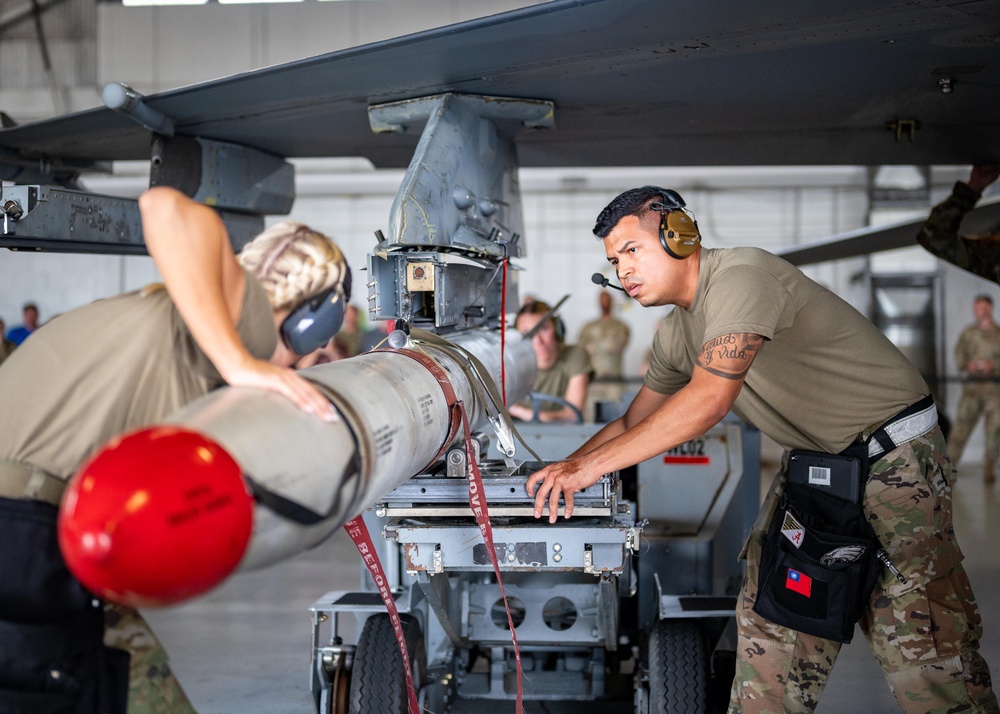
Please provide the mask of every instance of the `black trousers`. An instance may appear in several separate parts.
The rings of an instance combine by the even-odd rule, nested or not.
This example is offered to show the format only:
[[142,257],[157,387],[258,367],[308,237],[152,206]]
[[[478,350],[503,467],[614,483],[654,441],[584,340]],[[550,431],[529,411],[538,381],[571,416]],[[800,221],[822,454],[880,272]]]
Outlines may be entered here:
[[103,607],[99,600],[82,586],[67,569],[58,546],[56,531],[56,507],[43,502],[0,498],[0,714],[124,714],[126,709],[128,678],[128,653],[103,647]]

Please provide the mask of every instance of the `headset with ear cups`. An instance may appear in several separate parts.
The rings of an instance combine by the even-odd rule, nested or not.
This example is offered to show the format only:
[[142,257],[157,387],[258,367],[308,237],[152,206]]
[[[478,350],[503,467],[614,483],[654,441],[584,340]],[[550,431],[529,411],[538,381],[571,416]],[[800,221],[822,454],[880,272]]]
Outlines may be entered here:
[[[542,301],[537,300],[532,303],[526,304],[521,307],[515,317],[515,325],[517,318],[524,314],[535,314],[544,315],[552,310],[551,306]],[[561,343],[565,341],[566,333],[566,329],[565,324],[558,314],[554,313],[547,318],[552,321],[556,340]]]
[[565,341],[566,333],[566,329],[565,324],[559,315],[554,315],[552,319],[554,327],[554,331],[557,342],[561,343]]
[[692,214],[685,208],[686,204],[680,195],[675,191],[667,189],[660,189],[659,193],[663,200],[658,202],[654,201],[649,205],[650,209],[658,211],[661,217],[659,229],[659,239],[664,250],[672,257],[678,259],[684,259],[693,253],[700,244],[700,232]]
[[352,285],[351,270],[344,262],[345,275],[337,284],[305,301],[294,309],[283,321],[279,329],[281,337],[290,350],[301,357],[320,348],[336,335],[341,328],[350,298]]

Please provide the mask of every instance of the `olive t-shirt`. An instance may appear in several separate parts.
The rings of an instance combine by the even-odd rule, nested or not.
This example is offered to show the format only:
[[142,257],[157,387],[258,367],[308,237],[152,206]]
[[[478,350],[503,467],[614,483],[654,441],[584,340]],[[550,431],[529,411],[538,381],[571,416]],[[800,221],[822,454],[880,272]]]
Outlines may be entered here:
[[880,425],[930,392],[925,382],[909,361],[873,324],[850,305],[781,258],[756,248],[702,249],[697,291],[689,309],[675,308],[656,331],[645,385],[656,392],[671,394],[687,385],[702,347],[709,340],[734,333],[755,333],[765,338],[731,411],[752,424],[787,449],[804,448],[838,454],[861,433]]
[[[560,350],[555,363],[547,369],[538,371],[532,391],[561,397],[565,397],[565,393],[571,378],[579,374],[589,374],[592,370],[590,359],[586,352],[581,348],[573,345],[561,345]],[[540,404],[539,411],[558,411],[564,407],[560,403],[547,401]]]
[[[0,391],[5,408],[0,411],[0,459],[30,463],[67,480],[93,452],[118,434],[157,422],[186,403],[223,384],[221,376],[197,344],[164,288],[127,293],[92,303],[55,317],[38,330],[0,366]],[[255,358],[270,359],[277,344],[277,333],[266,293],[257,280],[247,273],[242,309],[236,327],[241,340]]]

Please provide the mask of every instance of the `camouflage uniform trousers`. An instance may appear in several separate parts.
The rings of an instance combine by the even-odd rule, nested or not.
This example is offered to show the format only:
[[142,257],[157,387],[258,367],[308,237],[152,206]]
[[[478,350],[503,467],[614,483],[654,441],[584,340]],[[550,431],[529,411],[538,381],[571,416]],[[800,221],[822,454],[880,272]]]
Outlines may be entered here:
[[984,416],[985,450],[985,463],[994,465],[1000,458],[1000,382],[965,382],[957,409],[956,419],[948,438],[948,451],[954,463],[958,463],[964,450],[967,440],[981,415]]
[[129,677],[128,714],[194,714],[194,709],[171,670],[166,652],[147,624],[135,609],[107,602],[105,606],[105,645],[128,651],[131,656]]
[[[895,698],[904,712],[924,714],[1000,712],[992,687],[988,665],[977,651],[983,627],[952,526],[951,493],[954,473],[940,429],[936,427],[929,433],[903,445],[873,463],[863,503],[869,520],[893,563],[908,579],[903,585],[884,569],[860,623],[863,634],[881,666]],[[739,636],[736,671],[729,714],[802,714],[814,712],[842,645],[773,624],[754,612],[761,542],[786,480],[780,473],[773,485],[747,545],[748,569],[736,612]]]

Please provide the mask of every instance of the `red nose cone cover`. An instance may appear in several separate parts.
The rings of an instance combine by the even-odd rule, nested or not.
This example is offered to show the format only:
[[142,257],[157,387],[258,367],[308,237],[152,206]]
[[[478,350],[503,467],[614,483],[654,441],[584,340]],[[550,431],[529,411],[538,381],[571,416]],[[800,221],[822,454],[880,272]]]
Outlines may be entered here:
[[240,466],[217,443],[197,433],[174,426],[160,426],[134,432],[108,443],[72,479],[60,507],[58,528],[59,544],[70,570],[88,589],[107,599],[135,607],[146,607],[172,604],[211,589],[236,568],[250,539],[253,517],[253,501],[242,478]]

